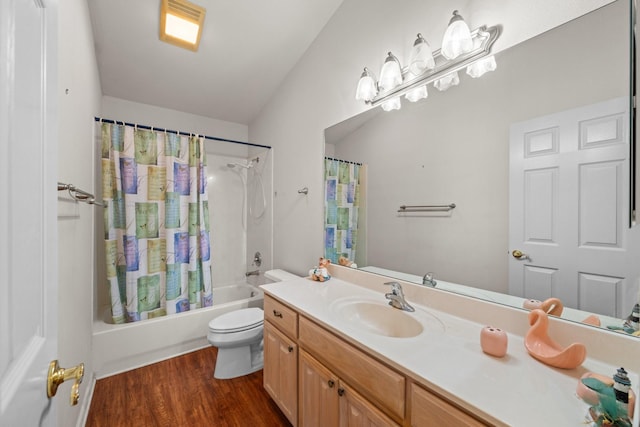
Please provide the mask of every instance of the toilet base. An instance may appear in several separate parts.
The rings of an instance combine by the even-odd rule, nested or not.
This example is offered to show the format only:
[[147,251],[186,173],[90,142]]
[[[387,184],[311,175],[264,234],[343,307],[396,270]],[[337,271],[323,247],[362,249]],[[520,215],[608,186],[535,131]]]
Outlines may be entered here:
[[224,348],[218,348],[218,351],[214,373],[214,378],[219,379],[230,379],[246,375],[263,369],[263,340],[259,342],[239,347]]

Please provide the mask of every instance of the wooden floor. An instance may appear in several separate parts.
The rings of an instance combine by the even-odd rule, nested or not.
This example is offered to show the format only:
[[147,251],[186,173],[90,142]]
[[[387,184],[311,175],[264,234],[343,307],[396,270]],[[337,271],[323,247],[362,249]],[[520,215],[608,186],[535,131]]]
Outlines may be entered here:
[[88,416],[86,427],[115,426],[165,426],[169,427],[186,426],[214,426],[219,427],[252,426],[291,426],[264,389],[262,371],[243,377],[227,380],[218,380],[213,377],[217,348],[211,347],[121,374],[97,380]]

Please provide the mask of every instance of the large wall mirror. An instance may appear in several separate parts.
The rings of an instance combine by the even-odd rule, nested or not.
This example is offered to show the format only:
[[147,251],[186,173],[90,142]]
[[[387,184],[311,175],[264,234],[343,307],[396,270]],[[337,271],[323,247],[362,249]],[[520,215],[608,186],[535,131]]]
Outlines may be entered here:
[[[603,327],[620,326],[638,300],[640,281],[640,228],[631,226],[633,203],[631,85],[631,8],[629,0],[619,0],[497,54],[498,69],[476,80],[460,73],[460,84],[441,93],[430,85],[428,98],[414,104],[403,99],[401,111],[384,112],[378,107],[325,130],[326,156],[363,165],[359,193],[359,216],[357,232],[349,236],[357,246],[353,259],[360,268],[398,278],[421,280],[426,272],[432,272],[439,288],[522,307],[524,299],[558,298],[575,320],[594,312]],[[449,211],[398,212],[401,205],[451,205],[457,206]],[[523,255],[514,257],[513,250],[520,250]]]

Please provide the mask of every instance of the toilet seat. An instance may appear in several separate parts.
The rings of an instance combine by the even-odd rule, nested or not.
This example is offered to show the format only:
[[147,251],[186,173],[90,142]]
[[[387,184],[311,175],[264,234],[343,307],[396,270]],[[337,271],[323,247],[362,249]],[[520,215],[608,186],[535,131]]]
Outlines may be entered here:
[[262,326],[264,321],[264,313],[262,309],[254,307],[251,308],[241,309],[224,314],[213,319],[209,323],[209,332],[220,334],[228,334],[246,331]]

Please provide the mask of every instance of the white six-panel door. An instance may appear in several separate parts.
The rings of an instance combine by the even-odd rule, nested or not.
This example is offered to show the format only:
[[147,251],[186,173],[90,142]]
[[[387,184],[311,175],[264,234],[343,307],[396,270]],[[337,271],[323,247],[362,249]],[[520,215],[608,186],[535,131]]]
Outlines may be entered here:
[[638,251],[638,230],[629,230],[629,98],[620,98],[515,124],[510,128],[510,251],[519,250],[526,255],[518,259],[510,254],[509,285],[511,294],[541,300],[551,297],[560,298],[566,306],[616,317],[624,317],[629,314],[636,299],[639,262],[633,261],[632,254]]
[[55,426],[55,412],[46,392],[46,379],[49,363],[56,355],[57,338],[56,201],[56,119],[55,115],[57,4],[52,0],[1,0],[0,5],[0,426]]

